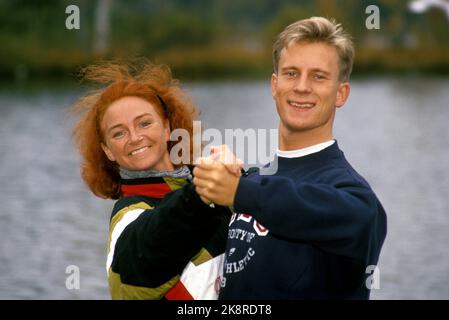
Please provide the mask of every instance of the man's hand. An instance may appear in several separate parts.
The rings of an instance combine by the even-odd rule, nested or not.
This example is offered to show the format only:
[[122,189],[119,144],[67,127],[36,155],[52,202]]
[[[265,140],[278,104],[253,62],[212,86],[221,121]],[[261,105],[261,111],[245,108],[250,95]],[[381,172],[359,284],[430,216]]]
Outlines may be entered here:
[[219,205],[228,206],[232,206],[236,192],[240,179],[240,177],[230,172],[223,163],[214,161],[209,158],[200,158],[199,163],[193,170],[194,177],[193,182],[195,184],[197,192],[205,203],[211,202]]
[[225,143],[221,145],[211,147],[211,153],[209,158],[214,161],[217,161],[223,163],[228,171],[238,177],[242,176],[241,175],[241,170],[243,167],[243,162],[235,156]]

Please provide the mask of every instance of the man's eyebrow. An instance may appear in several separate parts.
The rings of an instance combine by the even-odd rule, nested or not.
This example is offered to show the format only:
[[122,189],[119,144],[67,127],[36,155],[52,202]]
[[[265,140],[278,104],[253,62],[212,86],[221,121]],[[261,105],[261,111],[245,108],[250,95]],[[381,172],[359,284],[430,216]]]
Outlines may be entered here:
[[311,70],[315,72],[318,72],[323,73],[327,75],[328,75],[332,74],[330,72],[325,70],[321,68],[312,68]]
[[[313,68],[309,69],[314,72],[319,72],[323,73],[327,75],[328,75],[332,74],[330,72],[318,67]],[[299,71],[301,70],[294,66],[292,66],[281,67],[281,71],[285,71],[292,70]]]
[[283,67],[282,66],[281,71],[293,70],[297,70],[299,69],[293,66],[285,66],[287,67]]

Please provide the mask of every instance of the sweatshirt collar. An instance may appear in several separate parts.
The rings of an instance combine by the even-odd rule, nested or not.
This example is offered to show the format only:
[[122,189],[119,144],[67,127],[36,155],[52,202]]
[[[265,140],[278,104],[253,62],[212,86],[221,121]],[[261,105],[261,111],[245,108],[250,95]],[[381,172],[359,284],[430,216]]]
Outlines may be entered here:
[[277,155],[278,157],[287,158],[297,158],[306,156],[315,153],[319,152],[327,148],[335,143],[334,139],[328,141],[314,145],[305,148],[293,150],[290,150],[286,151],[277,149]]

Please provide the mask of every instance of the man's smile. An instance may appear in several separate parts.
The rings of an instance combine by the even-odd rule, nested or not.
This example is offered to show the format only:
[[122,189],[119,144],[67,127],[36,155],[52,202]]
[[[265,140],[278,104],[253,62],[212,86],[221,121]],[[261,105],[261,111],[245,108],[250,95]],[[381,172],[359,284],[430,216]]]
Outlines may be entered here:
[[317,103],[311,102],[301,101],[289,100],[291,99],[287,100],[287,103],[291,106],[297,109],[304,109],[304,110],[313,108],[316,104]]

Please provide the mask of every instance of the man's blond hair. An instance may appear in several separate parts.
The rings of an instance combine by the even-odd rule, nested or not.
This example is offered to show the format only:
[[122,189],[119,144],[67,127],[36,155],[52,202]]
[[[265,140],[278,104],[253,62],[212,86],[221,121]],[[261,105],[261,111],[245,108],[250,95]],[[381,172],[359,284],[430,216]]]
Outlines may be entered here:
[[354,55],[354,47],[350,36],[344,31],[342,27],[333,20],[329,20],[323,17],[311,17],[311,18],[300,20],[287,26],[278,36],[273,46],[273,61],[274,71],[277,75],[278,70],[280,55],[283,49],[294,43],[305,42],[321,42],[335,47],[337,51],[339,59],[339,81],[344,82],[348,81],[352,70]]

